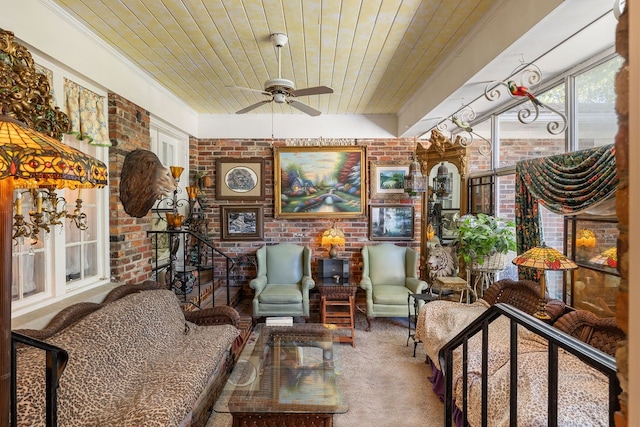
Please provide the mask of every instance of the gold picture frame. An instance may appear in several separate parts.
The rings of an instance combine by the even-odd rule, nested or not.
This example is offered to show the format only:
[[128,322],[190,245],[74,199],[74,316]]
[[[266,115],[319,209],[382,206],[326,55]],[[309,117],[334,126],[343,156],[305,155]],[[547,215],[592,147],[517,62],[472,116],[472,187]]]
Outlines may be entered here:
[[346,218],[361,217],[365,216],[366,198],[366,165],[365,148],[361,146],[324,146],[320,147],[274,147],[274,189],[275,207],[274,218]]
[[383,162],[372,162],[370,166],[371,179],[370,180],[370,199],[401,198],[409,197],[404,190],[404,178],[409,174],[410,164],[406,162],[395,161]]

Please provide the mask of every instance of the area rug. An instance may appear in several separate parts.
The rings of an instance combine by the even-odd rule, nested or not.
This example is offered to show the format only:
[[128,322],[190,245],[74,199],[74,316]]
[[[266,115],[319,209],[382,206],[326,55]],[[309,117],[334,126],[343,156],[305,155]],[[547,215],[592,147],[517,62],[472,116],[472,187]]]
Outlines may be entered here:
[[[370,332],[365,332],[366,320],[363,314],[357,313],[356,320],[355,349],[348,344],[339,344],[342,358],[342,386],[350,408],[347,413],[334,415],[334,427],[348,427],[369,426],[373,427],[420,426],[443,426],[443,405],[431,389],[428,377],[431,373],[429,366],[425,362],[425,354],[420,344],[417,348],[416,358],[413,357],[413,340],[407,345],[407,318],[382,318],[374,321]],[[213,413],[205,427],[228,427],[232,425],[230,414]]]

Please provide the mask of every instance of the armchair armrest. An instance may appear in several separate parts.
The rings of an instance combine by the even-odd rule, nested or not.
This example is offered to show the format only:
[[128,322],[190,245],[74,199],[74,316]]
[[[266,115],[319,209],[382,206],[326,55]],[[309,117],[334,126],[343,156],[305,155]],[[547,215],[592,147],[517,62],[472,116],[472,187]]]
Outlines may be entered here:
[[303,289],[307,291],[315,287],[315,281],[309,276],[303,276],[301,282]]
[[413,277],[407,277],[404,285],[414,293],[422,293],[422,291],[428,289],[428,284],[424,281],[420,279]]
[[196,311],[185,311],[184,314],[186,320],[196,324],[204,326],[215,325],[229,324],[239,328],[240,322],[240,315],[234,308],[227,306],[219,306],[217,307],[210,307]]
[[263,276],[259,276],[253,279],[249,282],[249,286],[253,289],[255,290],[255,294],[257,295],[261,293],[266,285],[267,285],[267,276],[265,275]]
[[372,283],[370,277],[362,277],[362,278],[359,285],[360,285],[360,287],[368,292],[371,292],[372,290]]

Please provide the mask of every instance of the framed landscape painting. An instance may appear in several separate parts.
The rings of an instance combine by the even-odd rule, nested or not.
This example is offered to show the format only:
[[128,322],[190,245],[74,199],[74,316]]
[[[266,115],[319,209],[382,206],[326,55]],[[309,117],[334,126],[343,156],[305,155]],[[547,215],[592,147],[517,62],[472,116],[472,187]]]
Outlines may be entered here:
[[216,160],[216,200],[235,200],[239,201],[252,200],[264,200],[265,197],[263,176],[265,172],[265,163],[263,158],[220,158]]
[[409,172],[410,164],[399,162],[371,162],[371,199],[386,198],[397,198],[408,197],[404,191],[404,178]]
[[221,205],[221,241],[228,241],[255,240],[263,240],[263,209],[262,205],[239,205],[235,206],[231,205]]
[[275,206],[274,217],[279,218],[336,218],[361,217],[365,215],[366,198],[365,149],[359,146],[341,146],[337,147],[274,147],[274,158]]
[[369,219],[369,236],[370,240],[413,240],[414,228],[414,207],[411,205],[371,205]]

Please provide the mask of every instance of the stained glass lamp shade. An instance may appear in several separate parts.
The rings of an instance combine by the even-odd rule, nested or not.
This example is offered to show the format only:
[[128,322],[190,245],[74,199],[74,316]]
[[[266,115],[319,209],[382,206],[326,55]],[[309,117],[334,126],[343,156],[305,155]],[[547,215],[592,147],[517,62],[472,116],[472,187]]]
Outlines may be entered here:
[[104,163],[54,139],[31,129],[20,122],[8,116],[0,115],[0,179],[14,177],[14,188],[68,188],[72,189],[83,188],[104,187],[107,183],[107,168]]
[[617,247],[611,247],[598,255],[590,259],[589,262],[591,263],[608,266],[608,267],[615,268],[617,267]]
[[541,271],[540,278],[540,299],[537,311],[534,313],[534,317],[544,320],[550,319],[550,316],[546,313],[545,306],[545,294],[546,290],[545,275],[545,270],[554,270],[559,271],[570,270],[578,268],[577,264],[556,249],[547,246],[543,243],[541,246],[535,247],[530,249],[512,260],[513,264],[524,267],[533,268]]

